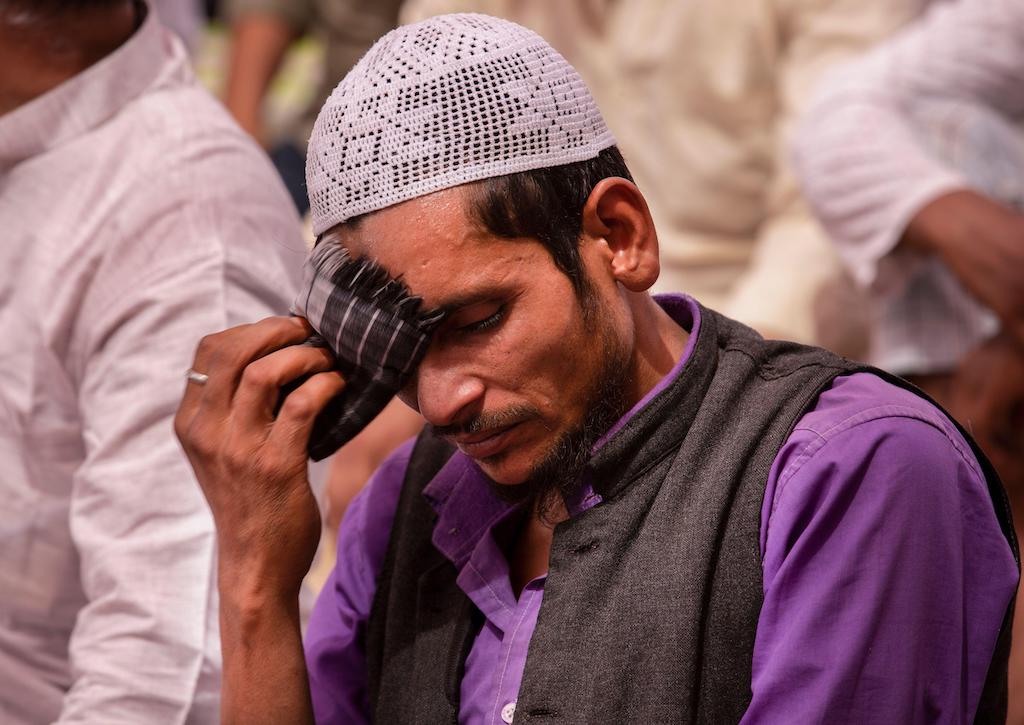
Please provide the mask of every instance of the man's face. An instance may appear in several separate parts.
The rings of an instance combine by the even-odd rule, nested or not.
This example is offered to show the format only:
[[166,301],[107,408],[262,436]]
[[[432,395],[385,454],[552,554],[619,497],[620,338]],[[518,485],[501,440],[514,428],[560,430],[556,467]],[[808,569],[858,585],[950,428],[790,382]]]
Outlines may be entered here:
[[[344,228],[339,239],[356,257],[372,257],[423,299],[425,308],[443,307],[449,310],[415,376],[400,396],[500,484],[521,484],[550,464],[556,450],[565,447],[566,440],[578,440],[585,424],[608,426],[620,412],[617,392],[628,375],[633,346],[632,329],[617,300],[615,283],[600,274],[600,254],[580,249],[594,292],[582,300],[543,246],[535,240],[506,240],[492,236],[469,221],[463,207],[465,191],[457,188],[431,194],[367,216],[356,228]],[[603,410],[603,419],[594,421],[594,410]]]

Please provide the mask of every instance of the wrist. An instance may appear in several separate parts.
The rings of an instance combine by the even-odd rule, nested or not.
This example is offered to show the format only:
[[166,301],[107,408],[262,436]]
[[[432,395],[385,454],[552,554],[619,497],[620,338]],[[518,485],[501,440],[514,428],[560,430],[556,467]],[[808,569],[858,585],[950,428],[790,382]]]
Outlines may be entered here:
[[221,599],[240,611],[267,606],[280,607],[298,598],[302,583],[303,577],[293,577],[283,578],[280,565],[269,556],[250,555],[236,556],[220,553],[218,557],[218,587]]
[[266,626],[278,626],[283,621],[299,620],[298,591],[289,591],[252,579],[244,579],[240,577],[232,577],[226,580],[222,573],[219,586],[220,606],[223,623],[228,623],[239,631],[245,633],[251,633],[261,630]]

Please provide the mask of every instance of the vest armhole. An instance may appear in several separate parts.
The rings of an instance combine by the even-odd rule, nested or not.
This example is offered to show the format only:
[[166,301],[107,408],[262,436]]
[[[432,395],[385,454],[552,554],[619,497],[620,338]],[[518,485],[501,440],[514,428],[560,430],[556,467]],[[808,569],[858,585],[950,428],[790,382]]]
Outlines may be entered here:
[[433,435],[432,429],[428,424],[417,437],[407,465],[397,505],[387,548],[378,578],[366,632],[366,647],[369,709],[372,717],[376,714],[383,667],[383,653],[385,637],[385,624],[395,560],[404,525],[415,506],[422,501],[421,493],[453,454],[455,449]]

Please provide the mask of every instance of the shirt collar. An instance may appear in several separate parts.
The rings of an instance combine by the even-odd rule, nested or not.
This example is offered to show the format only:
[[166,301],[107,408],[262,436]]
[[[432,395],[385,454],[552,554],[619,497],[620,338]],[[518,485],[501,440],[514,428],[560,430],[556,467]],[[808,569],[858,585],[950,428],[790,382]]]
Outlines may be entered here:
[[[496,496],[487,477],[470,458],[457,450],[438,473],[424,489],[423,494],[439,516],[432,536],[433,545],[459,568],[464,565],[479,540],[512,506]],[[595,453],[616,436],[624,427],[672,384],[681,374],[695,347],[700,328],[701,317],[699,305],[691,297],[681,294],[656,295],[655,300],[680,326],[689,331],[690,335],[682,354],[670,372],[610,428],[595,446]],[[573,501],[568,502],[571,515],[575,515],[601,500],[587,482]]]
[[38,156],[101,125],[147,89],[163,80],[188,78],[190,73],[187,56],[181,43],[160,25],[155,12],[145,3],[139,2],[140,12],[146,12],[142,24],[130,38],[117,49],[91,66],[44,94],[0,117],[0,170],[8,169],[27,159]]

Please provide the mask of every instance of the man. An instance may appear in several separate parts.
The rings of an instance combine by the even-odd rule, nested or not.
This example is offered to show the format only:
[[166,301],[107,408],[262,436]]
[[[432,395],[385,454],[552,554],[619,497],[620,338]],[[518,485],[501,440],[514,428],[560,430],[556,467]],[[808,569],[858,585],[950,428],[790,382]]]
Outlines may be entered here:
[[[909,377],[970,427],[1008,488],[1019,522],[1024,511],[1024,130],[1024,84],[1019,71],[1024,58],[1024,4],[1013,0],[988,2],[964,1],[940,4],[905,33],[837,73],[823,87],[798,135],[797,160],[807,194],[854,276],[877,300],[872,336],[871,362]],[[1024,648],[1016,647],[1011,674],[1011,722],[1024,723]],[[1017,622],[1024,621],[1024,606],[1018,606]]]
[[[175,425],[214,513],[218,537],[226,722],[738,722],[994,722],[1004,715],[1008,613],[1019,573],[1004,495],[986,460],[946,416],[903,384],[816,349],[771,342],[682,295],[648,296],[659,271],[657,238],[650,213],[592,99],[576,72],[538,36],[512,23],[480,15],[452,15],[397,29],[380,41],[342,82],[322,110],[310,142],[308,176],[315,231],[345,259],[371,261],[421,298],[425,316],[444,315],[401,395],[432,427],[389,459],[350,507],[340,528],[338,563],[310,621],[303,654],[295,596],[316,545],[319,517],[305,475],[307,444],[319,411],[348,385],[336,366],[368,374],[346,351],[339,361],[323,348],[300,344],[316,326],[360,311],[371,321],[339,349],[387,340],[387,304],[373,312],[345,286],[311,318],[275,318],[203,338]],[[281,401],[280,386],[305,379]],[[316,251],[314,273],[332,247]]]
[[213,574],[215,556],[212,520],[170,426],[181,381],[197,339],[210,330],[288,309],[304,251],[296,216],[269,162],[194,79],[182,43],[161,27],[150,7],[130,0],[0,0],[0,301],[0,453],[4,471],[0,484],[0,720],[13,725],[46,723],[212,723],[217,721],[220,662]]

